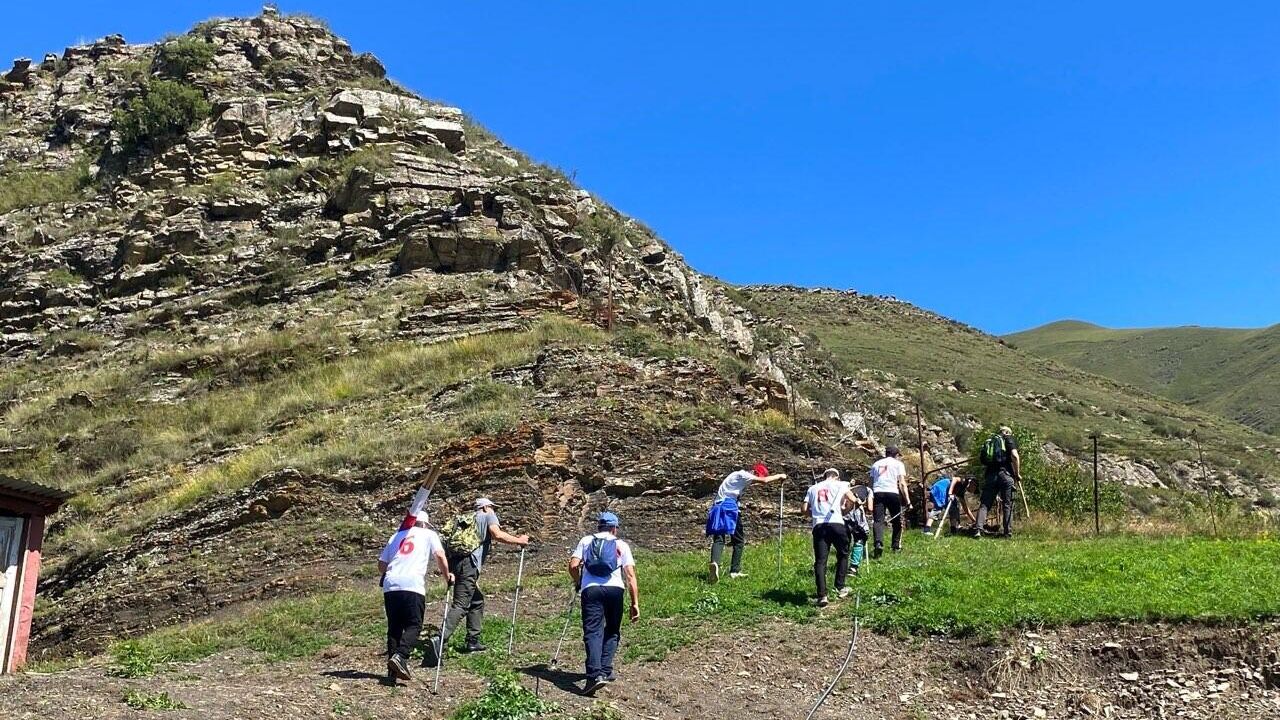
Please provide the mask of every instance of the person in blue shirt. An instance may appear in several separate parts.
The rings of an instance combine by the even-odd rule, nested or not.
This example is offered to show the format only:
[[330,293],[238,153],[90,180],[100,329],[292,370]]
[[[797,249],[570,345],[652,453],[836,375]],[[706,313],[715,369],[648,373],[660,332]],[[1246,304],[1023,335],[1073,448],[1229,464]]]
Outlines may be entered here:
[[960,514],[962,510],[972,521],[973,517],[965,499],[969,484],[968,478],[942,476],[930,486],[927,501],[929,508],[926,518],[925,534],[931,534],[934,523],[941,521],[943,513],[947,512],[951,533],[958,532],[960,525]]

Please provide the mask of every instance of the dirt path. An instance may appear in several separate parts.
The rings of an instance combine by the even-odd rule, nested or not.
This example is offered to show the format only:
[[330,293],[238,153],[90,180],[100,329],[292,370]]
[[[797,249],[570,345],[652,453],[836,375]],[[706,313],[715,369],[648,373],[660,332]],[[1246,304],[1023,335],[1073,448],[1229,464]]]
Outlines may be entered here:
[[[922,718],[1255,718],[1280,717],[1280,627],[1273,624],[1239,629],[1195,626],[1131,625],[1096,626],[1018,635],[996,645],[949,639],[903,640],[864,632],[852,669],[817,717]],[[393,688],[382,684],[383,662],[375,647],[336,647],[305,661],[269,663],[249,651],[237,651],[178,666],[151,678],[130,680],[112,677],[102,662],[60,673],[0,678],[7,718],[67,719],[160,717],[212,719],[357,718],[445,718],[460,702],[484,692],[484,680],[454,665],[444,671],[441,696],[430,694],[430,673],[421,670],[412,682]],[[611,703],[627,718],[802,718],[841,660],[849,634],[847,621],[834,618],[799,626],[777,622],[724,634],[706,645],[677,650],[661,662],[621,665],[619,683],[603,692],[598,700]],[[538,660],[519,670],[523,682],[532,689],[540,677],[542,695],[572,713],[590,707],[593,701],[576,694],[583,648],[572,630],[560,672],[547,671],[542,663],[554,646],[554,639],[530,643],[520,654]],[[133,710],[122,701],[127,691],[166,692],[187,708],[169,712]]]

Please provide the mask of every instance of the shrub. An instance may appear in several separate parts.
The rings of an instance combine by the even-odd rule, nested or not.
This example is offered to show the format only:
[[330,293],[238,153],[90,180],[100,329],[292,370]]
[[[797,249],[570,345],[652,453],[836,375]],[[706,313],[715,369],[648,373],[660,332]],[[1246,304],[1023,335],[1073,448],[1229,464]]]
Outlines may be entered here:
[[463,704],[451,717],[455,720],[527,720],[555,710],[555,704],[540,699],[521,685],[513,675],[502,674],[493,678],[485,694],[478,698]]
[[[1018,444],[1023,490],[1026,494],[1028,503],[1037,511],[1069,519],[1081,519],[1093,513],[1092,475],[1073,463],[1045,463],[1039,438],[1033,432],[1021,427],[1013,427]],[[1114,516],[1125,508],[1125,494],[1115,483],[1100,483],[1100,508],[1103,513]],[[997,428],[984,427],[973,435],[970,441],[970,463],[977,477],[982,478],[985,472],[978,460],[980,448]]]
[[110,649],[113,660],[112,675],[124,678],[137,678],[150,676],[156,672],[169,658],[152,644],[148,644],[135,640],[128,640],[115,645]]
[[123,698],[124,702],[134,709],[145,710],[157,710],[166,711],[186,709],[186,705],[173,699],[167,692],[149,693],[144,691],[131,689],[126,692]]
[[156,147],[182,136],[191,127],[208,116],[211,107],[200,90],[184,83],[168,80],[154,80],[146,84],[141,95],[130,102],[125,108],[117,110],[113,116],[113,123],[123,144],[127,147],[138,147],[146,145]]
[[160,46],[157,55],[157,63],[166,73],[178,78],[186,78],[194,73],[206,69],[210,64],[215,53],[215,47],[205,40],[188,35],[175,39]]

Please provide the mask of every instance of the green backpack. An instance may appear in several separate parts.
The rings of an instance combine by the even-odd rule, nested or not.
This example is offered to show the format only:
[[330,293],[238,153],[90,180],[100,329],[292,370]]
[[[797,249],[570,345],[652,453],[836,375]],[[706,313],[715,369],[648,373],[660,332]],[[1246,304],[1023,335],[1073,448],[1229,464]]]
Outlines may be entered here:
[[447,520],[441,528],[441,535],[447,554],[451,557],[457,558],[469,555],[481,546],[482,542],[477,529],[475,513],[460,513]]
[[999,432],[991,436],[983,445],[979,454],[979,460],[984,466],[991,467],[999,466],[1006,462],[1008,455],[1007,445],[1003,437]]

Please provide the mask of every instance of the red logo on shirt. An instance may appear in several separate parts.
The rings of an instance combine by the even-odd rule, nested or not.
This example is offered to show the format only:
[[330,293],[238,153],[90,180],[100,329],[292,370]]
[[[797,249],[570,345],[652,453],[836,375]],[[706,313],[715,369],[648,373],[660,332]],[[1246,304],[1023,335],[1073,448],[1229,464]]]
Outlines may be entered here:
[[398,553],[402,555],[407,555],[412,553],[414,549],[414,544],[411,539],[406,538],[401,542]]

